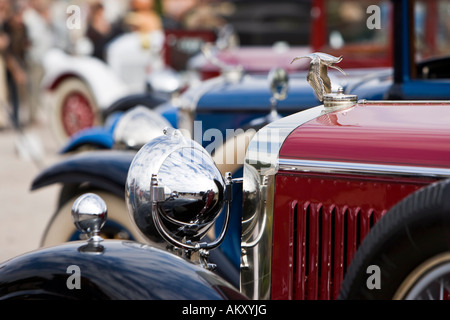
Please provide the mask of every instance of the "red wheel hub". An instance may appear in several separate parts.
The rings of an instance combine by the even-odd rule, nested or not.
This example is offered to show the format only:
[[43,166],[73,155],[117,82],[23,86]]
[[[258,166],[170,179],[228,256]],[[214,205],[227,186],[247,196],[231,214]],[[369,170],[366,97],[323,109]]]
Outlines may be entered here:
[[62,107],[62,115],[61,113],[63,127],[65,132],[68,136],[71,136],[79,131],[94,126],[95,114],[93,109],[87,98],[80,92],[71,92],[64,100]]

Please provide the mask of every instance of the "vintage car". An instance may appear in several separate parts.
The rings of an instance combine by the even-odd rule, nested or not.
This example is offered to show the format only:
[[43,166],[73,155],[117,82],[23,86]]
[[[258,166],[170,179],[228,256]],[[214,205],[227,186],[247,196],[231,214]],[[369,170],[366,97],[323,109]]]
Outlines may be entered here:
[[[450,160],[450,101],[363,101],[340,90],[325,94],[322,105],[277,120],[263,127],[252,139],[246,153],[243,179],[233,178],[230,172],[223,176],[206,149],[177,130],[168,128],[163,135],[151,140],[135,155],[127,175],[125,195],[129,216],[145,240],[145,244],[127,240],[102,240],[100,233],[108,211],[104,202],[96,195],[87,193],[72,204],[72,217],[77,228],[89,236],[88,241],[78,241],[38,250],[7,261],[0,265],[0,299],[58,298],[75,299],[214,299],[218,298],[283,299],[448,299],[449,228]],[[240,292],[209,271],[217,267],[208,259],[224,239],[231,218],[232,188],[243,188],[241,239]],[[227,210],[219,233],[208,241],[204,240],[223,208]],[[322,62],[313,62],[317,69]]]
[[[162,65],[151,69],[146,66],[151,57],[148,53],[149,49],[130,44],[130,42],[139,44],[139,34],[133,33],[127,33],[115,39],[109,50],[111,58],[107,63],[94,57],[81,55],[70,55],[58,49],[51,50],[46,56],[44,64],[46,72],[41,85],[49,106],[48,112],[50,121],[51,129],[57,143],[61,145],[67,142],[68,138],[83,129],[104,124],[106,116],[112,111],[118,110],[138,104],[153,107],[169,99],[171,95],[182,87],[184,81],[180,75],[168,65],[161,63]],[[130,60],[122,62],[124,55]],[[190,34],[184,34],[184,38],[188,38]]]
[[[111,149],[75,153],[66,157],[57,163],[45,169],[33,180],[31,188],[35,190],[57,183],[62,184],[62,187],[55,212],[49,221],[41,241],[42,246],[55,245],[66,241],[79,239],[80,234],[71,222],[70,212],[73,201],[81,194],[88,192],[94,192],[102,197],[109,207],[109,218],[103,229],[103,237],[108,238],[143,240],[140,234],[136,232],[127,216],[123,192],[129,167],[137,150],[153,138],[163,133],[164,127],[177,127],[164,119],[174,119],[170,115],[172,108],[167,112],[158,109],[152,110],[139,106],[126,111],[118,118],[110,117],[111,124],[97,130],[94,136],[109,137],[98,144],[104,147],[109,145]],[[287,94],[287,78],[281,79],[279,90],[284,91],[277,94],[278,90],[271,93],[270,85],[277,81],[271,76],[272,82],[262,76],[256,76],[251,78],[241,79],[235,82],[229,82],[222,77],[209,80],[215,88],[228,87],[230,91],[228,97],[245,95],[255,97],[244,104],[238,99],[233,101],[227,100],[222,102],[222,105],[227,104],[229,109],[223,122],[231,124],[229,130],[239,127],[241,121],[257,120],[252,127],[248,126],[235,138],[247,145],[252,135],[260,127],[278,117],[278,112],[282,115],[290,114],[303,109],[298,107],[305,95],[299,94]],[[227,142],[223,139],[227,137],[226,127],[212,128],[211,121],[218,121],[216,115],[212,114],[213,119],[201,118],[209,113],[198,112],[198,118],[205,128],[194,128],[185,121],[186,125],[179,128],[188,136],[194,133],[200,143],[205,144],[215,140],[214,148],[208,147],[208,151],[218,158],[223,156],[227,146],[233,146],[234,141]],[[225,250],[237,273],[239,266],[239,250],[234,250],[240,243],[235,241],[238,236],[240,222],[238,217],[234,216],[231,222],[233,226],[228,234],[221,251],[229,244],[230,248]],[[222,90],[211,90],[203,94],[202,101],[196,105],[205,111],[211,104],[216,107],[223,96]],[[245,151],[245,146],[236,156],[238,160],[234,166],[223,162],[218,165],[222,173],[229,171],[238,176],[242,176],[242,167]],[[303,91],[310,96],[310,108],[317,100],[305,81],[298,78],[289,80],[289,84],[301,85]],[[233,203],[234,211],[240,211],[240,205],[237,201]],[[234,198],[239,199],[242,193],[236,188]],[[193,99],[190,103],[197,97],[188,91],[185,96]],[[203,139],[203,132],[214,133],[207,139]],[[242,108],[241,115],[233,121],[232,117]],[[186,109],[187,119],[193,114],[191,109]],[[88,143],[93,144],[98,141],[91,138]],[[271,107],[278,107],[272,111],[276,114],[271,113]],[[234,284],[239,280],[235,277]],[[105,130],[112,130],[105,134]],[[275,100],[275,95],[280,101]],[[83,144],[83,140],[77,140]]]
[[[220,74],[229,66],[240,67],[247,73],[265,74],[275,67],[282,68],[290,73],[304,70],[307,64],[290,64],[291,57],[316,51],[339,52],[349,58],[342,63],[345,68],[383,68],[391,66],[391,57],[389,53],[391,32],[388,0],[379,0],[369,3],[383,7],[382,19],[384,28],[355,35],[348,28],[357,30],[365,26],[365,14],[362,10],[368,2],[325,0],[296,0],[270,1],[226,0],[213,4],[227,8],[228,14],[223,13],[240,41],[238,46],[227,45],[227,33],[215,32],[204,30],[165,30],[162,54],[167,68],[143,67],[152,61],[149,57],[153,50],[145,46],[139,46],[141,37],[136,34],[127,34],[115,40],[109,48],[111,58],[107,64],[89,57],[70,56],[59,54],[49,56],[48,72],[42,85],[53,99],[51,113],[53,131],[61,145],[71,136],[82,129],[103,124],[106,117],[114,110],[132,107],[139,103],[153,108],[160,96],[166,97],[179,87],[196,85],[198,78],[205,80]],[[358,18],[348,22],[344,14],[334,15],[336,11],[343,12],[345,8],[337,10],[338,6],[349,7],[357,11]],[[210,52],[208,60],[201,52],[202,45],[216,41],[218,49]],[[182,76],[172,71],[183,72]],[[154,70],[148,75],[148,69]]]
[[[392,21],[390,11],[389,1],[383,0],[372,1],[338,0],[311,0],[259,1],[256,9],[254,4],[248,1],[236,0],[230,0],[233,14],[226,16],[227,20],[233,27],[242,45],[226,47],[213,52],[215,58],[222,63],[218,65],[200,55],[196,55],[188,62],[189,67],[199,72],[204,79],[219,75],[222,71],[219,65],[241,65],[244,69],[253,74],[259,74],[268,72],[267,61],[271,61],[270,66],[282,68],[291,73],[304,69],[302,65],[296,65],[290,64],[290,58],[297,55],[320,51],[347,56],[347,60],[342,62],[342,67],[348,68],[388,67],[392,66],[392,59],[390,42],[392,35]],[[384,28],[369,30],[366,26],[367,14],[371,12],[366,9],[371,5],[379,6],[380,12],[380,22]]]
[[[203,43],[214,42],[227,43],[222,34],[228,37],[227,33],[218,32],[215,28],[202,26],[194,28],[176,28],[165,26],[163,31],[145,32],[141,31],[127,32],[113,39],[106,48],[106,56],[104,61],[88,55],[82,50],[68,54],[60,50],[52,50],[46,57],[44,63],[46,73],[41,85],[48,99],[52,133],[60,144],[66,142],[68,137],[85,128],[103,124],[109,108],[115,109],[127,107],[132,102],[134,107],[137,102],[153,108],[160,98],[166,98],[172,93],[188,83],[191,85],[197,82],[196,72],[204,72],[200,70],[188,70],[187,64],[188,58],[200,52]],[[295,8],[303,8],[310,5],[309,1],[293,2],[288,0]],[[69,39],[80,39],[79,31],[70,31]],[[303,28],[293,34],[303,36]],[[246,31],[247,37],[256,31]],[[249,4],[254,7],[249,1],[237,1]],[[288,30],[294,30],[292,25]],[[83,47],[78,44],[73,47]]]
[[[227,131],[238,134],[240,128],[242,134],[232,138],[244,144],[240,152],[233,155],[237,157],[234,165],[227,164],[222,159],[218,165],[222,174],[229,171],[235,176],[242,176],[242,167],[246,146],[253,133],[259,128],[280,116],[285,116],[315,106],[318,102],[313,91],[304,80],[306,74],[290,75],[286,99],[275,99],[276,92],[270,93],[271,82],[263,75],[246,75],[232,69],[219,77],[205,81],[203,86],[190,89],[181,96],[179,106],[172,103],[161,106],[154,110],[170,120],[171,125],[190,134],[192,138],[203,145],[212,154],[217,163],[227,146],[235,147],[233,139],[221,145],[220,141],[226,141]],[[81,194],[87,191],[98,192],[104,199],[110,208],[110,217],[103,231],[110,237],[141,239],[139,234],[134,232],[129,220],[123,213],[125,209],[123,194],[127,172],[133,157],[133,152],[103,151],[71,156],[41,172],[31,185],[34,190],[56,183],[61,183],[63,187],[54,216],[50,220],[41,245],[57,244],[72,239],[78,239],[79,234],[70,222],[70,204]],[[120,130],[121,134],[116,142],[111,138],[114,130],[108,132],[109,147],[120,144],[131,146],[126,140],[135,141],[126,138],[140,136],[143,143],[147,142],[148,136],[142,133],[135,135],[144,128],[142,120],[138,125],[130,124],[131,114],[141,114],[140,119],[148,118],[147,125],[152,123],[148,114],[152,112],[138,108],[121,120],[122,124],[113,127],[132,128],[127,130]],[[338,72],[330,75],[333,85],[342,85],[345,89],[352,85],[348,78],[355,79],[362,78],[362,85],[369,74],[380,76],[374,69],[345,70],[351,76],[344,77]],[[400,67],[405,61],[411,61],[409,47],[402,44],[396,49],[396,77],[402,81],[396,81],[396,89],[405,83],[404,79],[409,79],[408,70]],[[230,231],[221,248],[230,245],[231,249],[227,250],[235,267],[239,268],[239,236],[232,236]],[[395,18],[398,26],[409,25],[409,15],[399,14]],[[445,90],[428,90],[428,99],[445,97]],[[232,216],[232,230],[237,230],[240,223],[239,217]],[[371,81],[372,90],[378,90],[379,81]],[[402,33],[396,36],[400,39],[407,38],[408,33]],[[240,210],[240,204],[234,201],[234,211]],[[153,124],[147,134],[152,133],[158,127]],[[235,189],[235,199],[241,197],[239,190]],[[436,80],[421,80],[432,85]],[[271,110],[271,106],[276,106],[276,117]],[[390,87],[380,86],[387,93]],[[157,135],[162,132],[163,126],[159,126]],[[388,77],[392,78],[392,71],[388,69]],[[286,90],[286,83],[280,87]],[[299,60],[294,64],[302,64]],[[405,94],[403,98],[411,97]],[[358,97],[365,98],[365,94]]]
[[[220,219],[218,207],[226,203],[225,226],[235,218],[243,223],[239,231],[240,283],[241,293],[252,299],[272,299],[397,298],[448,297],[445,274],[448,257],[446,206],[449,172],[449,101],[386,101],[358,100],[357,96],[339,91],[324,96],[324,104],[274,121],[262,128],[252,139],[246,153],[243,175],[243,200],[231,199],[229,182],[239,189],[239,179],[221,178],[223,174],[211,161],[207,144],[204,149],[177,131],[166,130],[166,135],[155,138],[138,152],[127,155],[132,161],[127,173],[115,174],[116,184],[104,184],[121,192],[120,180],[127,179],[125,196],[129,214],[137,226],[143,242],[162,248],[168,242],[172,250],[188,258],[198,259],[207,267],[207,251],[223,242],[226,226],[212,232],[213,224]],[[418,81],[414,66],[415,51],[398,40],[395,49],[394,59],[401,62],[401,68],[395,69],[393,87],[399,88],[408,81]],[[393,3],[394,13],[402,16],[412,11],[412,3],[406,0]],[[409,22],[395,27],[397,39],[405,36]],[[448,3],[439,1],[418,4],[423,10],[428,5],[439,7]],[[220,240],[213,240],[211,246],[199,240],[204,236],[215,239],[214,232]],[[236,201],[243,209],[241,217],[231,207]],[[321,60],[311,56],[314,69]],[[191,155],[201,155],[206,164]],[[19,260],[9,262],[12,270]],[[413,16],[405,15],[403,23]],[[179,154],[185,148],[191,152]],[[102,184],[105,177],[97,177]]]
[[[289,0],[275,2],[266,1],[255,3],[243,0],[213,2],[212,6],[222,7],[227,4],[226,20],[240,40],[240,46],[225,45],[228,35],[220,35],[216,46],[204,45],[200,53],[186,61],[188,70],[196,70],[205,79],[221,75],[220,80],[204,81],[198,85],[190,85],[191,90],[180,99],[177,97],[158,109],[171,123],[174,127],[183,126],[191,127],[191,120],[205,121],[209,127],[230,129],[247,127],[254,117],[262,117],[261,112],[266,113],[266,105],[269,98],[265,77],[272,69],[283,68],[295,82],[290,85],[290,95],[302,100],[298,102],[289,99],[280,104],[280,114],[286,115],[303,108],[314,106],[318,102],[308,87],[298,83],[295,78],[303,79],[305,75],[297,73],[306,71],[307,63],[290,63],[293,57],[316,51],[324,51],[347,57],[340,64],[348,71],[348,76],[335,82],[346,89],[355,86],[362,75],[376,77],[392,75],[392,59],[391,50],[392,26],[391,7],[388,1],[382,0],[369,3],[380,7],[380,23],[384,28],[370,30],[366,29],[366,8],[369,2],[324,0],[303,1]],[[81,146],[91,145],[96,148],[111,148],[112,130],[100,130],[96,127],[92,130],[85,130],[74,135],[63,148],[62,152],[74,151]],[[148,93],[122,97],[103,112],[105,118],[117,111],[124,111],[139,104],[154,108],[155,100]],[[166,45],[167,61],[174,61],[178,47],[192,47],[182,43],[195,38],[195,33],[191,34],[191,38],[184,39],[187,35],[182,32],[167,31],[170,39]],[[236,110],[230,111],[230,103],[226,103],[230,98],[242,100],[243,96],[262,97],[241,105],[236,104]],[[349,8],[357,17],[350,21],[344,12]],[[242,114],[239,121],[230,118],[231,112],[248,113]],[[365,32],[356,33],[350,30],[365,28]],[[178,119],[178,108],[184,114]],[[189,116],[186,124],[186,113],[196,113]]]

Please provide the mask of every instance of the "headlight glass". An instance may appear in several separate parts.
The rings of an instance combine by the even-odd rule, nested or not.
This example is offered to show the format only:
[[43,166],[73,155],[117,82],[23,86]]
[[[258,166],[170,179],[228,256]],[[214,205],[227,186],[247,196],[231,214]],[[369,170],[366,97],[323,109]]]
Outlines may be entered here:
[[129,149],[138,150],[145,144],[154,138],[163,134],[164,128],[171,127],[170,123],[162,116],[146,107],[142,106],[137,106],[124,113],[115,128],[113,133],[115,144],[114,148],[121,149]]
[[[129,214],[143,235],[150,241],[156,244],[164,244],[163,240],[157,231],[152,215],[153,209],[157,211],[164,227],[172,236],[178,239],[187,238],[193,240],[201,239],[212,225],[223,208],[225,184],[224,180],[209,154],[197,143],[184,137],[179,130],[167,130],[165,135],[155,138],[144,146],[136,155],[130,167],[126,184],[126,198]],[[151,200],[151,178],[156,175],[159,186],[163,187],[163,196],[158,202],[155,209]]]

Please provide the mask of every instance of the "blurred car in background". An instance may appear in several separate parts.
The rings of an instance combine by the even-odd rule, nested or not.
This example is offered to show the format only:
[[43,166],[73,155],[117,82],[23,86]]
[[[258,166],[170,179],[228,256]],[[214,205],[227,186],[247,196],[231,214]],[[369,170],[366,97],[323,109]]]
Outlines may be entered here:
[[[338,50],[347,57],[344,68],[386,67],[391,65],[390,54],[391,23],[389,17],[389,5],[387,1],[376,1],[371,5],[379,5],[382,9],[381,22],[384,28],[372,30],[365,28],[367,15],[364,10],[367,2],[346,1],[341,3],[331,0],[303,0],[265,1],[259,2],[238,0],[212,2],[195,7],[186,14],[191,22],[186,29],[164,29],[164,35],[157,36],[159,40],[143,41],[144,37],[135,33],[123,35],[110,44],[107,65],[93,67],[99,62],[88,62],[72,57],[60,64],[54,63],[50,75],[46,77],[45,86],[55,97],[51,114],[54,130],[61,143],[81,129],[104,123],[106,117],[104,113],[111,105],[131,94],[141,95],[140,100],[143,105],[148,100],[147,105],[154,106],[153,96],[170,97],[170,93],[181,87],[194,86],[203,80],[219,75],[229,68],[241,68],[248,74],[266,74],[274,67],[282,68],[290,73],[305,69],[305,64],[291,64],[291,58],[315,51],[332,52]],[[213,22],[203,20],[207,14],[216,17]],[[216,43],[203,51],[204,43]],[[60,86],[67,81],[78,84]],[[148,48],[144,43],[159,43]],[[355,30],[367,30],[363,33],[355,33]]]

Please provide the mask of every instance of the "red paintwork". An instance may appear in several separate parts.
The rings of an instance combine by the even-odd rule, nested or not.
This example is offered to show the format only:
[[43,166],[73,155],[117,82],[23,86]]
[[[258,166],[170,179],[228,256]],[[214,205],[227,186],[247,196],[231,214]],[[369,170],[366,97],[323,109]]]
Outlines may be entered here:
[[[261,46],[254,46],[250,47],[244,47],[232,48],[219,52],[217,56],[218,59],[228,65],[241,65],[247,72],[254,73],[266,73],[272,68],[278,67],[283,68],[289,73],[301,70],[306,70],[309,66],[309,61],[306,60],[297,62],[293,64],[290,62],[296,57],[311,53],[312,49],[308,47],[293,47],[283,48],[285,47],[276,48]],[[203,63],[205,64],[201,66],[201,72],[210,75],[208,74],[219,73],[218,67],[205,60]]]
[[[273,225],[272,299],[337,299],[342,280],[357,248],[374,223],[405,196],[436,180],[416,177],[391,177],[279,171],[276,176]],[[280,151],[280,158],[396,165],[423,166],[450,168],[450,105],[443,103],[415,103],[400,105],[380,102],[379,104],[356,105],[352,108],[323,115],[297,128],[289,135]]]
[[367,235],[371,226],[395,204],[409,194],[430,183],[433,180],[421,179],[391,179],[376,177],[364,177],[358,178],[342,175],[326,175],[299,173],[278,172],[276,180],[273,227],[272,288],[272,299],[336,299],[346,270],[363,238]]
[[92,127],[95,123],[95,112],[92,107],[89,101],[83,93],[76,91],[66,96],[63,103],[61,113],[61,120],[65,132],[69,137],[80,131],[84,129]]
[[450,104],[430,104],[412,103],[408,105],[399,105],[384,103],[376,105],[358,105],[351,109],[332,113],[317,118],[296,129],[285,142],[280,151],[280,158],[367,163],[397,165],[443,167],[450,168]]

